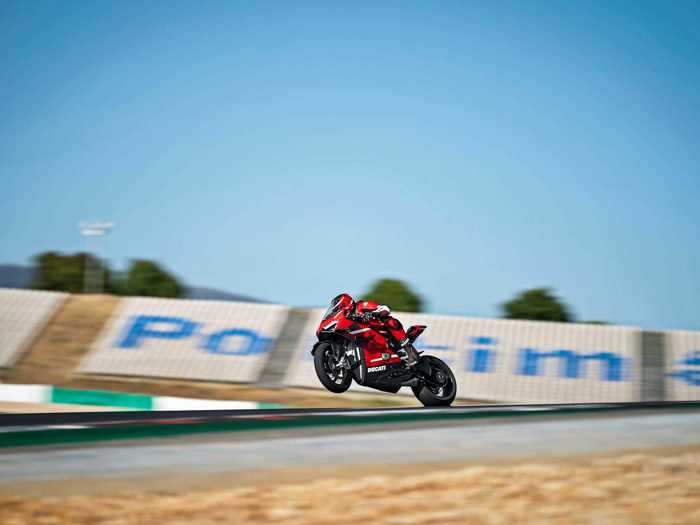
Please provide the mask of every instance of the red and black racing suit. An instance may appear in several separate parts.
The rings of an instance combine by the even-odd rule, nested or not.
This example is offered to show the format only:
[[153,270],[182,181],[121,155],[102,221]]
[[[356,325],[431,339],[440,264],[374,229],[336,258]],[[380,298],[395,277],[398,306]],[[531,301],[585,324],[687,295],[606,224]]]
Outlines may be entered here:
[[415,350],[409,342],[405,331],[400,321],[392,316],[382,318],[377,314],[364,308],[364,313],[358,315],[372,328],[379,331],[384,330],[389,333],[391,339],[389,343],[392,343],[397,353],[408,366],[413,366],[416,362],[416,355]]

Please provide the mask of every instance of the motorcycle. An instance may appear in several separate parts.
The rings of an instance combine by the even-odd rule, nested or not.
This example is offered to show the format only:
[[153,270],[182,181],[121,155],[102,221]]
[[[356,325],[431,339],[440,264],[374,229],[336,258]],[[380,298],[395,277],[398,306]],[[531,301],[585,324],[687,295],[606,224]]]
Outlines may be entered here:
[[[384,392],[397,393],[401,387],[407,386],[411,388],[416,398],[425,406],[449,406],[455,399],[457,390],[455,377],[448,365],[436,357],[417,352],[419,361],[413,366],[408,368],[396,353],[396,345],[389,333],[381,328],[375,328],[360,317],[353,315],[354,306],[343,302],[338,295],[333,301],[321,320],[316,332],[318,340],[311,351],[317,376],[324,387],[331,392],[342,393],[349,389],[353,380],[358,384]],[[405,332],[411,345],[427,327],[423,325],[413,325]]]

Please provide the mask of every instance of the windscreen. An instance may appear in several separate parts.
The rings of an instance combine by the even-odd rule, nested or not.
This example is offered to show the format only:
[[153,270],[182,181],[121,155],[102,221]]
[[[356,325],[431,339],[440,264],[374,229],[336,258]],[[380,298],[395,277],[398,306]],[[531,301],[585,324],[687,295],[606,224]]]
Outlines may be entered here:
[[327,318],[331,317],[337,313],[339,309],[339,303],[334,303],[332,302],[324,314],[323,319],[327,319]]

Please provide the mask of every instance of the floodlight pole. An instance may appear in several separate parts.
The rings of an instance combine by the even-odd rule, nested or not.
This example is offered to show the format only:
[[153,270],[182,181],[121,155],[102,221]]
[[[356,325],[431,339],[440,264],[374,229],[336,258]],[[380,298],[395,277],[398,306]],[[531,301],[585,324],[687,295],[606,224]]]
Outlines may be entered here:
[[[91,293],[92,290],[95,293],[103,293],[104,271],[104,264],[100,265],[95,265],[90,269],[89,251],[86,250],[85,266],[84,271],[84,293]],[[85,237],[103,237],[113,229],[115,225],[113,222],[90,222],[84,221],[79,223],[80,232]],[[95,249],[95,257],[101,262],[98,251]]]

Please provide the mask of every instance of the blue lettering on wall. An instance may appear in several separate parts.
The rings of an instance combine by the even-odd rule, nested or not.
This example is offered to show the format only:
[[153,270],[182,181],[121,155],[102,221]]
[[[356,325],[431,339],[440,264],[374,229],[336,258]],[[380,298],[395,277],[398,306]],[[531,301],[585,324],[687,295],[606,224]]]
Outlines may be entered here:
[[567,378],[579,378],[585,375],[585,361],[601,361],[600,379],[606,381],[624,381],[624,360],[620,355],[610,352],[602,352],[586,354],[563,349],[549,352],[542,352],[532,348],[522,348],[520,353],[517,373],[521,375],[536,376],[542,373],[541,361],[554,358],[559,360],[559,376]]
[[488,373],[492,371],[495,359],[495,351],[490,347],[496,344],[497,340],[490,337],[479,336],[471,339],[471,343],[478,346],[472,349],[468,352],[468,356],[466,370],[473,373]]
[[431,344],[425,341],[422,341],[413,346],[418,350],[422,352],[427,352],[433,354],[437,353],[444,362],[450,366],[452,363],[453,356],[449,353],[452,349],[452,347],[448,345],[440,344]]
[[418,350],[422,350],[443,351],[448,351],[450,350],[450,346],[446,345],[438,345],[418,343],[413,346]]
[[667,375],[673,378],[684,382],[690,385],[700,387],[700,350],[695,350],[697,351],[690,352],[683,358],[675,362],[675,365],[697,367],[699,368],[690,368],[675,370]]
[[[174,340],[201,337],[202,341],[199,346],[203,350],[209,353],[220,355],[255,355],[269,351],[273,339],[262,336],[253,330],[242,328],[228,328],[209,334],[198,334],[201,324],[184,318],[176,317],[139,315],[133,317],[116,346],[123,348],[140,348],[146,339],[159,339]],[[236,350],[229,350],[234,345],[228,341],[232,339],[237,339],[242,342]]]
[[[207,338],[202,348],[208,352],[217,354],[228,355],[252,355],[266,352],[273,339],[261,337],[253,330],[233,328],[219,331],[212,334]],[[226,350],[223,344],[229,338],[242,338],[246,341],[241,349],[234,351]]]
[[[153,338],[164,339],[182,339],[191,337],[197,327],[197,323],[191,321],[183,318],[159,316],[147,316],[141,315],[133,317],[131,322],[118,346],[122,348],[131,348],[140,347],[143,339]],[[156,328],[152,325],[169,325],[167,329]]]

